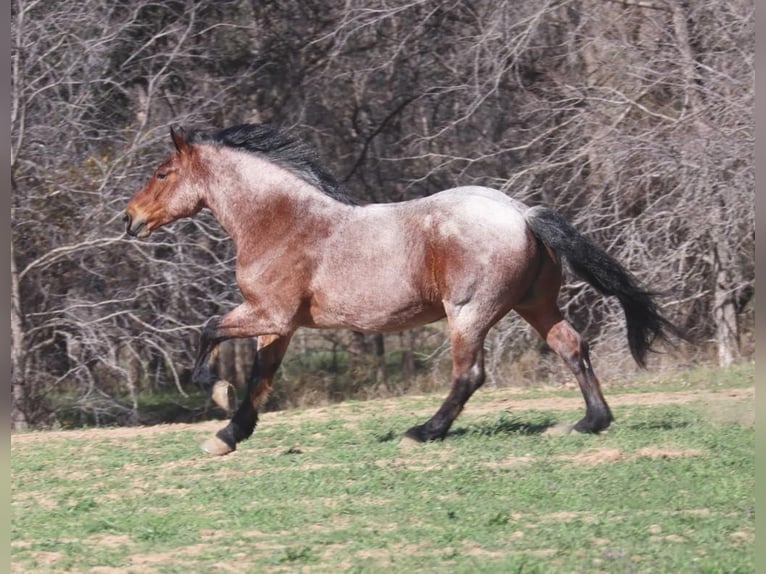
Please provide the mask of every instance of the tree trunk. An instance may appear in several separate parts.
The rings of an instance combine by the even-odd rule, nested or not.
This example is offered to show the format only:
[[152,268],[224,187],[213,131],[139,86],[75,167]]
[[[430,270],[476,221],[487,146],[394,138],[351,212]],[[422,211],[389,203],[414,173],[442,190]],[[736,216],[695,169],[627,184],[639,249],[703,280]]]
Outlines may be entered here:
[[219,345],[219,351],[217,361],[217,370],[219,378],[229,381],[236,385],[239,384],[238,371],[236,361],[237,343],[240,341],[234,340],[230,340],[224,342]]
[[713,313],[716,331],[716,340],[719,366],[728,366],[735,362],[740,356],[740,339],[737,312],[736,292],[731,287],[733,282],[730,274],[731,265],[728,261],[728,254],[721,250],[719,244],[714,245],[714,265],[715,285]]
[[416,342],[415,332],[411,330],[409,331],[400,333],[401,357],[401,368],[403,377],[410,380],[414,377],[416,368],[415,356]]
[[11,379],[12,391],[11,414],[11,428],[17,430],[28,428],[27,408],[28,402],[28,390],[25,383],[23,370],[24,356],[24,337],[19,293],[18,278],[13,245],[11,243]]
[[385,364],[385,356],[384,335],[379,333],[373,334],[373,340],[376,368],[376,385],[385,384],[386,379]]
[[[735,263],[729,250],[729,239],[726,235],[726,230],[718,228],[725,221],[723,215],[727,208],[725,192],[708,177],[702,177],[702,184],[708,189],[708,193],[717,198],[715,210],[716,214],[711,218],[712,228],[711,236],[713,255],[713,277],[714,281],[713,310],[719,366],[731,365],[740,355],[740,341],[736,310],[736,283],[733,272]],[[686,94],[684,113],[690,116],[697,137],[690,140],[698,143],[687,151],[689,163],[693,165],[697,160],[696,155],[704,156],[704,150],[698,146],[705,146],[710,134],[711,129],[706,122],[708,114],[703,100],[697,88],[699,80],[696,57],[690,38],[686,9],[679,0],[666,0],[671,10],[676,42],[679,52]]]
[[367,342],[367,338],[363,332],[355,331],[351,331],[351,341],[348,348],[349,352],[353,355],[360,356],[367,354],[369,351],[369,346]]

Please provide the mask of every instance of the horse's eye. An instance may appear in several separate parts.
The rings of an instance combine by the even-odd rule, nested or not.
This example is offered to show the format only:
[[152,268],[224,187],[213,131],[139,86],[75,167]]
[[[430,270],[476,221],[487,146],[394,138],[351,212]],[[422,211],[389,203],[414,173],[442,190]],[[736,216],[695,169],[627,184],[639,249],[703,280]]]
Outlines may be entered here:
[[161,180],[166,178],[167,177],[167,173],[163,172],[158,172],[160,173],[157,173],[156,177]]

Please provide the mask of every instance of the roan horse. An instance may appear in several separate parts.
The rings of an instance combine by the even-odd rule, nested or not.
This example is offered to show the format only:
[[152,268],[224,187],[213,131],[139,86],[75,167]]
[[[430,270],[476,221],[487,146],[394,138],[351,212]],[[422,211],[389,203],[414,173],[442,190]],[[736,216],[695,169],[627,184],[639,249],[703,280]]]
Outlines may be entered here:
[[625,312],[629,350],[641,367],[655,339],[679,332],[660,312],[653,298],[616,260],[573,228],[560,214],[544,207],[529,207],[498,191],[478,186],[457,187],[423,198],[398,203],[357,205],[347,197],[308,146],[284,131],[261,124],[247,124],[208,133],[190,133],[170,128],[175,151],[158,167],[147,184],[127,204],[125,215],[128,234],[144,239],[161,226],[208,208],[234,241],[236,248],[236,280],[245,302],[222,316],[212,317],[203,328],[192,380],[208,390],[216,379],[208,362],[218,343],[231,338],[257,337],[258,352],[246,396],[228,424],[201,446],[213,455],[227,455],[254,432],[260,407],[271,389],[273,379],[296,328],[346,328],[366,332],[398,331],[446,318],[449,326],[452,363],[452,388],[440,408],[428,421],[407,430],[405,436],[418,442],[443,438],[471,395],[485,382],[483,344],[489,329],[512,309],[532,325],[574,373],[586,403],[585,415],[573,429],[592,434],[606,429],[614,419],[591,366],[587,344],[560,312],[557,301],[562,280],[562,260],[603,295],[616,296]]

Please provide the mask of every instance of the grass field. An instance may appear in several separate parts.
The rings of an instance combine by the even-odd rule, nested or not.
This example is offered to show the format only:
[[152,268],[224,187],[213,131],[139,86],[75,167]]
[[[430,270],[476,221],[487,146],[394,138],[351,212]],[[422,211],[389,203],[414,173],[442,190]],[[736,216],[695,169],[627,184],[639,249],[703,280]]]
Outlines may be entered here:
[[482,389],[476,394],[444,442],[419,446],[399,442],[402,431],[436,411],[442,396],[418,396],[265,414],[254,436],[231,455],[218,459],[207,457],[197,445],[221,426],[221,422],[12,434],[11,572],[180,572],[560,572],[710,572],[755,572],[754,366],[746,365],[726,370],[705,370],[644,379],[632,386],[605,389],[617,421],[600,436],[546,433],[555,422],[574,422],[584,410],[579,393],[561,389]]

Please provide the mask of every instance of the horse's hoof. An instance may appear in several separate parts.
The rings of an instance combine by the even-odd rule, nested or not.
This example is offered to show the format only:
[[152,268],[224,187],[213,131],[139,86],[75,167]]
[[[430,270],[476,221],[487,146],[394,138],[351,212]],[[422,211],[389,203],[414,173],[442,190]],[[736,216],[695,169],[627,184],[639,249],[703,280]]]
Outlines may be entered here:
[[233,385],[226,380],[217,380],[213,387],[211,396],[216,404],[229,415],[236,409],[236,391]]
[[586,417],[579,421],[574,426],[574,430],[580,433],[589,434],[594,434],[605,433],[612,420],[611,414],[607,417],[596,418],[590,419]]
[[440,432],[435,432],[432,430],[428,430],[427,425],[417,425],[412,427],[405,432],[404,437],[405,439],[409,439],[414,442],[423,443],[432,441],[443,440],[446,435],[446,431]]
[[564,423],[561,423],[550,426],[543,432],[543,435],[550,436],[562,436],[571,433],[575,428],[575,424]]
[[216,456],[224,456],[234,451],[236,448],[231,446],[216,436],[215,436],[200,444],[202,450],[211,455]]
[[424,425],[416,425],[407,430],[404,435],[402,441],[408,441],[412,443],[421,443],[426,442],[430,439],[426,435]]

